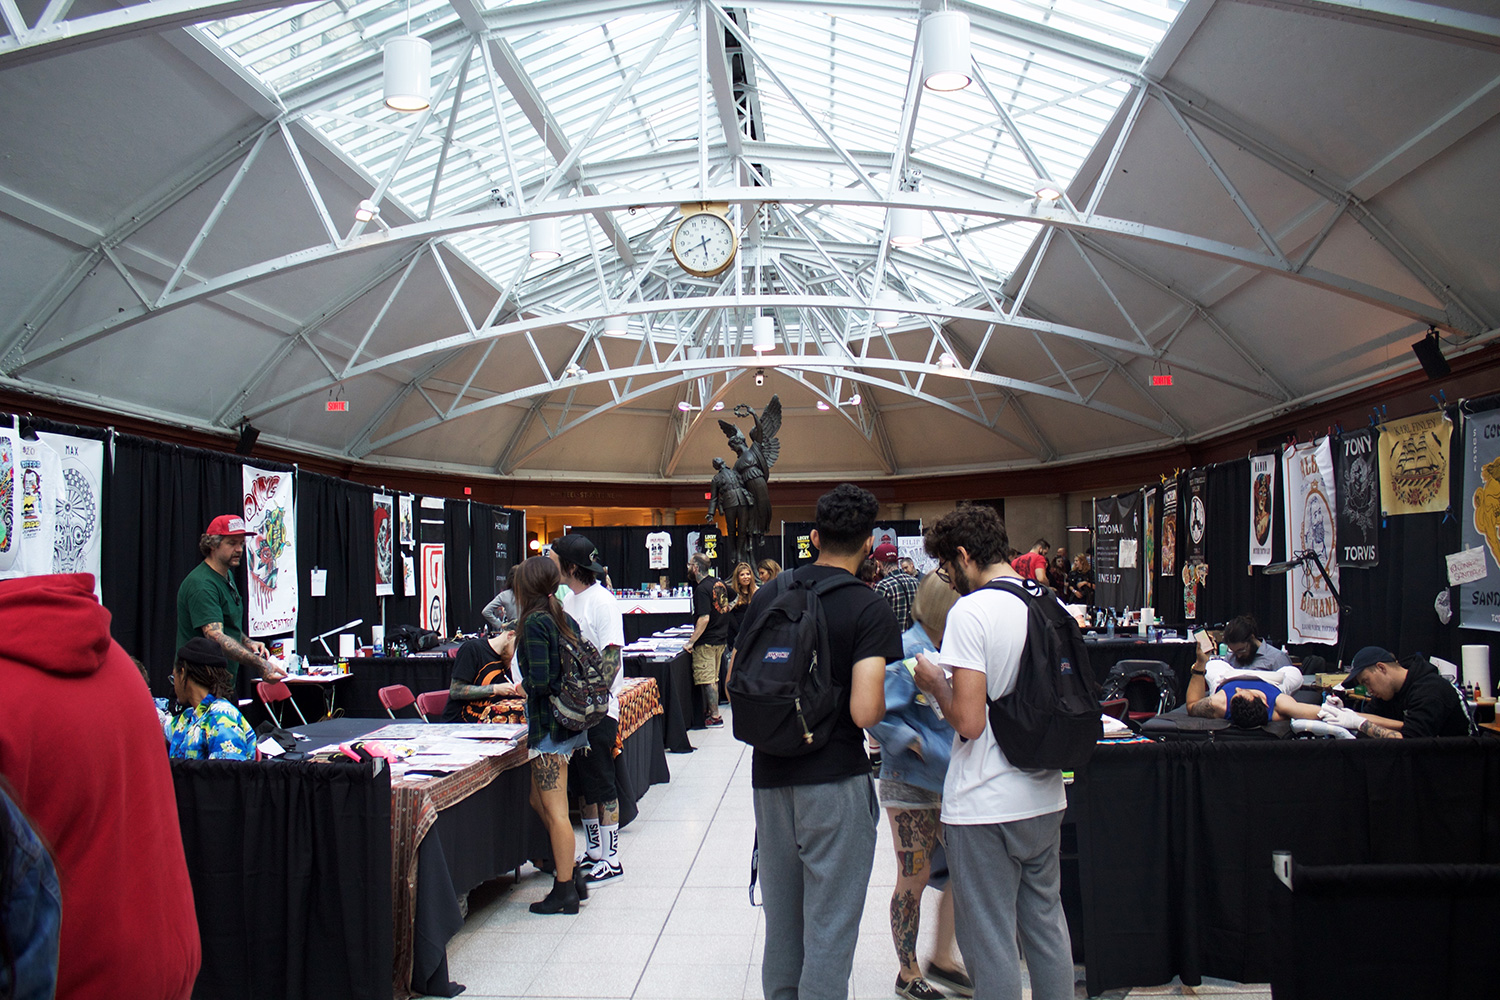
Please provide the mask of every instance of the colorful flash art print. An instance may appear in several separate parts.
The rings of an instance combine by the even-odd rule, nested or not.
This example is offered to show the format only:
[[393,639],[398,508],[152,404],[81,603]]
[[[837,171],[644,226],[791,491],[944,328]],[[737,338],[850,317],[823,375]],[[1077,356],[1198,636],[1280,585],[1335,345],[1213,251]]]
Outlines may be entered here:
[[247,528],[256,534],[246,539],[245,565],[247,574],[247,634],[258,637],[283,634],[295,630],[298,594],[292,473],[263,470],[247,465],[242,470],[244,492],[243,513]]
[[1382,427],[1380,435],[1380,473],[1382,510],[1388,515],[1443,512],[1449,507],[1448,476],[1452,422],[1444,413],[1433,412],[1396,421]]

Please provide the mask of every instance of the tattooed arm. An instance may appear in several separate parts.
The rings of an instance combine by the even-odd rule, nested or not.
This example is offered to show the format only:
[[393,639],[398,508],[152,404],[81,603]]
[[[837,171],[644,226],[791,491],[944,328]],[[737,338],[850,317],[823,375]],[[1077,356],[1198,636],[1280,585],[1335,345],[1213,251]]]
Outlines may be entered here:
[[1359,725],[1358,732],[1369,737],[1399,739],[1403,738],[1402,733],[1378,724],[1366,717],[1363,722]]
[[[285,677],[285,672],[271,664],[264,654],[268,652],[263,644],[250,640],[247,644],[243,644],[226,633],[221,622],[210,622],[201,627],[203,635],[218,643],[223,649],[228,659],[254,668],[261,677],[268,681],[276,681]],[[259,654],[248,647],[256,647],[263,652]]]
[[1226,699],[1217,691],[1214,695],[1203,697],[1188,704],[1187,709],[1187,714],[1193,717],[1215,719],[1224,718],[1226,714]]

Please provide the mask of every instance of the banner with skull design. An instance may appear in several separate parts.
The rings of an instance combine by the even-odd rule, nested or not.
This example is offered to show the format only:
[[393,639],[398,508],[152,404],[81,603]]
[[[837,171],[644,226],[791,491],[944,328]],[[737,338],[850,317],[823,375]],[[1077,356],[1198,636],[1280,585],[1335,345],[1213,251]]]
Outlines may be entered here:
[[1379,459],[1375,429],[1371,427],[1340,436],[1336,450],[1337,528],[1339,566],[1367,568],[1378,565],[1379,489]]
[[373,501],[375,572],[375,592],[377,596],[394,596],[394,561],[396,525],[394,519],[394,501],[392,495],[374,494]]
[[1338,588],[1338,573],[1333,462],[1330,440],[1326,437],[1317,441],[1285,447],[1283,452],[1286,510],[1286,545],[1290,561],[1307,552],[1315,553],[1329,576],[1326,581],[1310,557],[1296,565],[1286,575],[1290,642],[1336,644],[1338,640],[1339,605],[1328,585]]
[[38,437],[56,452],[62,463],[62,476],[54,506],[54,548],[53,571],[57,573],[90,573],[94,575],[96,596],[102,600],[101,579],[101,547],[102,494],[104,442],[52,432],[38,432]]

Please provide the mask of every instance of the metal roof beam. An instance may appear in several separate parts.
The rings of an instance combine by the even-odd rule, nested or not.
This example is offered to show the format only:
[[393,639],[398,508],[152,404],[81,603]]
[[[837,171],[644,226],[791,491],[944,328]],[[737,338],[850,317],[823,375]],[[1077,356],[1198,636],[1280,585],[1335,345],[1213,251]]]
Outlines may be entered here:
[[154,0],[122,8],[65,20],[47,20],[45,13],[33,28],[13,24],[10,36],[0,38],[0,70],[144,34],[159,34],[173,29],[289,5],[290,0],[219,0],[212,2],[197,0]]

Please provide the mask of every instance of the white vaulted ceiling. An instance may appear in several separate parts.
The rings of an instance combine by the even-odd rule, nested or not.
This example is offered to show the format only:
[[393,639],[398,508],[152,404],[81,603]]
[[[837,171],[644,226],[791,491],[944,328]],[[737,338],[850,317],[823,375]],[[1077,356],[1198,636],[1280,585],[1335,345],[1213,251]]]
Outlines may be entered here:
[[[88,0],[5,0],[0,48],[0,386],[226,433],[250,420],[270,443],[380,465],[535,478],[702,479],[725,443],[716,418],[780,393],[785,414],[777,476],[821,479],[1028,467],[1206,439],[1415,369],[1410,343],[1435,325],[1450,357],[1491,341],[1500,318],[1500,20],[1488,0],[1441,5],[1389,0],[997,0],[983,3],[553,0],[549,2],[172,0],[122,6]],[[738,266],[707,280],[680,270],[666,246],[683,204],[726,202],[742,239]],[[920,20],[945,5],[970,17],[975,83],[955,94],[920,87]],[[433,45],[431,110],[403,116],[382,106],[381,47],[409,23]],[[548,263],[529,259],[529,221],[560,218],[564,255]],[[924,241],[904,249],[887,243],[889,207],[920,209]],[[750,350],[750,318],[774,316],[777,348],[762,358]],[[897,293],[897,326],[875,327],[871,301],[880,288]],[[380,204],[381,224],[354,222],[362,198]]]

